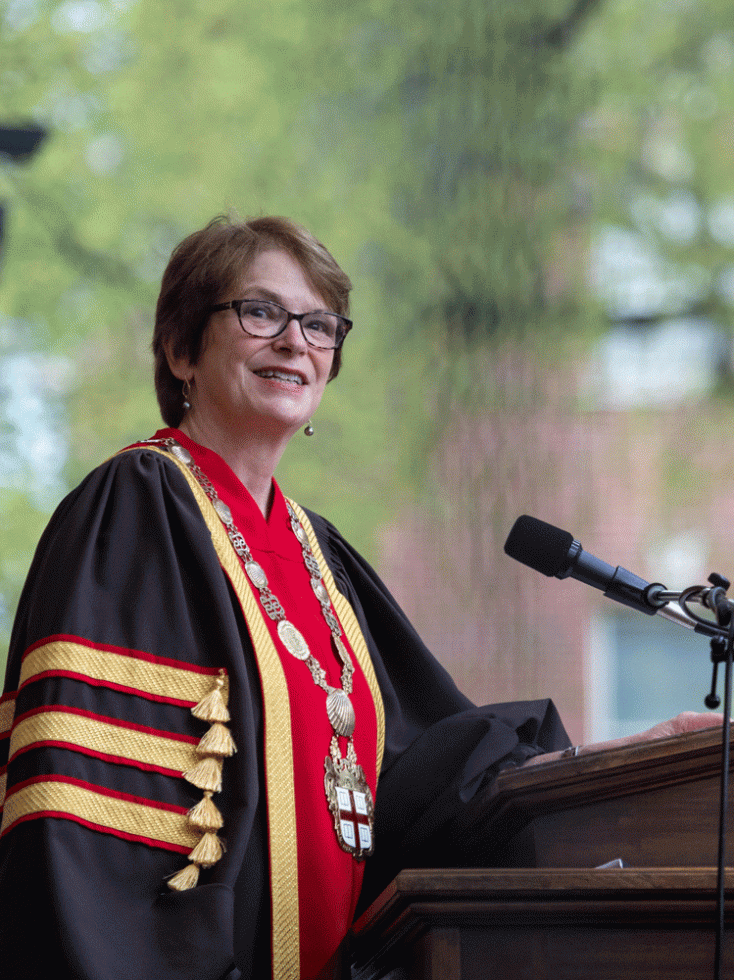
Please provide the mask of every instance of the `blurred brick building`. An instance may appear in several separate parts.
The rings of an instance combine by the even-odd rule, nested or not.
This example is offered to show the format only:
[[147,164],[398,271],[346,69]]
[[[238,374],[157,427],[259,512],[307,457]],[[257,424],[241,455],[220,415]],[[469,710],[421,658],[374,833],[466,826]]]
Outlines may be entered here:
[[[454,412],[437,450],[426,497],[383,532],[381,572],[430,647],[473,700],[481,702],[553,696],[575,742],[636,730],[683,709],[702,710],[711,674],[708,641],[674,624],[624,609],[579,582],[551,580],[505,557],[502,546],[516,517],[526,512],[570,531],[592,554],[677,590],[706,579],[712,570],[734,578],[734,408],[726,355],[728,344],[719,332],[694,321],[674,324],[673,356],[669,323],[615,329],[589,350],[552,356],[529,343],[509,345],[477,368],[491,406],[474,414]],[[696,371],[689,362],[702,328],[712,342],[699,344]]]

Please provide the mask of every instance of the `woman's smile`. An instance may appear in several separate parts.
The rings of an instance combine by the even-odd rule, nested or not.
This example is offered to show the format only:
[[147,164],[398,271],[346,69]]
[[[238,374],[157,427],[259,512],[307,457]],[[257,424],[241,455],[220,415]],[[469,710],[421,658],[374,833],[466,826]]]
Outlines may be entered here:
[[293,372],[287,372],[283,370],[273,369],[261,369],[254,371],[258,376],[265,379],[271,379],[289,384],[305,385],[304,377]]

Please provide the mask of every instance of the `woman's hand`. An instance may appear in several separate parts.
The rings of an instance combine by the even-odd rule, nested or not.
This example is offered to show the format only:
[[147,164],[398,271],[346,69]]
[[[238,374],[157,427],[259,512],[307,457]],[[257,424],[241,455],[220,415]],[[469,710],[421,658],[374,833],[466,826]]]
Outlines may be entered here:
[[701,713],[689,711],[681,713],[673,718],[660,723],[644,732],[628,737],[630,744],[652,740],[658,738],[671,736],[713,727],[721,727],[723,720],[723,714]]
[[573,751],[574,756],[651,741],[657,739],[715,727],[721,727],[723,720],[723,714],[703,713],[688,711],[681,713],[673,718],[660,723],[643,732],[607,741],[580,746],[575,749],[538,755],[528,760],[526,766],[541,764],[561,758]]

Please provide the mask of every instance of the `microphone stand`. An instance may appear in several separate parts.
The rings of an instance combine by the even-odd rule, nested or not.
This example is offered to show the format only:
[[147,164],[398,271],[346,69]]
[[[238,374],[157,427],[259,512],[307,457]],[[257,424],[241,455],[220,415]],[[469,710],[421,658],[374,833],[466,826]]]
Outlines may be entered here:
[[724,697],[724,715],[722,745],[722,759],[720,777],[720,799],[717,874],[717,919],[714,976],[714,980],[720,980],[723,949],[725,902],[725,860],[726,818],[728,806],[728,790],[730,763],[730,726],[732,687],[732,667],[734,644],[734,617],[730,617],[727,638],[717,637],[711,639],[711,657],[713,664],[712,690],[705,700],[707,707],[719,707],[720,699],[715,693],[718,663],[724,662],[725,666]]
[[[727,815],[730,765],[730,727],[732,692],[732,668],[734,660],[734,617],[731,604],[725,594],[730,584],[728,580],[715,573],[708,577],[714,588],[708,589],[698,586],[687,589],[677,597],[678,604],[685,613],[698,624],[697,631],[712,634],[716,629],[716,635],[711,636],[710,647],[713,666],[711,692],[704,698],[707,708],[718,708],[721,702],[716,692],[718,667],[719,663],[725,664],[722,746],[722,757],[720,775],[719,823],[717,869],[716,939],[715,943],[714,980],[721,980],[721,969],[725,922],[726,819]],[[698,616],[686,604],[691,601],[698,601],[714,610],[716,617],[716,628],[710,621]]]

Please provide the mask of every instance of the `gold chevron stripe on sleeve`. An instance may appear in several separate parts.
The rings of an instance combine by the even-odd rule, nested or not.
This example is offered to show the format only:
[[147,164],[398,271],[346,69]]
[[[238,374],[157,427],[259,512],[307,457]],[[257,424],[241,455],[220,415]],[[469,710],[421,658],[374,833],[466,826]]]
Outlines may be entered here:
[[123,795],[111,795],[102,788],[90,788],[71,781],[57,780],[38,780],[24,785],[9,795],[5,806],[0,834],[5,834],[17,821],[38,816],[54,814],[62,817],[77,818],[101,831],[139,840],[157,846],[187,852],[197,844],[200,835],[188,827],[185,812],[150,805],[137,799]]
[[31,650],[23,659],[20,681],[21,685],[48,671],[77,674],[98,682],[123,687],[145,696],[170,701],[175,699],[194,705],[211,690],[214,675],[135,656],[135,652],[125,653],[66,640],[56,639]]
[[7,789],[7,772],[5,769],[0,775],[0,810],[2,810],[4,803],[6,793]]
[[160,453],[177,466],[186,480],[199,506],[210,533],[220,563],[235,590],[246,620],[259,670],[264,708],[266,794],[268,814],[272,924],[272,980],[300,980],[300,940],[295,799],[290,706],[286,679],[280,659],[239,559],[211,502],[186,466],[166,451],[147,445],[148,450]]
[[133,765],[138,764],[158,770],[169,770],[178,775],[195,765],[199,760],[195,750],[198,739],[184,740],[113,724],[104,720],[61,710],[50,710],[35,713],[19,719],[12,733],[10,743],[10,757],[38,743],[61,742],[73,749],[80,749],[115,758]]
[[384,750],[385,734],[385,723],[384,706],[368,648],[352,606],[343,594],[338,590],[332,573],[323,555],[318,539],[306,514],[298,504],[291,500],[292,505],[307,534],[311,548],[319,564],[324,582],[337,615],[343,627],[356,658],[363,672],[374,702],[377,721],[377,763],[376,772],[379,777]]
[[10,732],[14,716],[15,706],[15,697],[6,700],[0,703],[0,738]]

